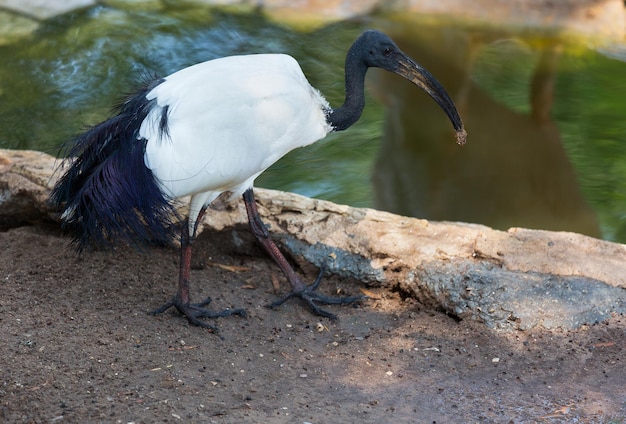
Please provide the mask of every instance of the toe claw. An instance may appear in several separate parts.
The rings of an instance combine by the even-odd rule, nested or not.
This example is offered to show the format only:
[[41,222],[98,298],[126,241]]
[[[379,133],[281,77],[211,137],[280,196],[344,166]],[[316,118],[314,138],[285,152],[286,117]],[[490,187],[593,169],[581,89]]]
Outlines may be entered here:
[[201,302],[191,305],[197,307],[202,308],[209,305],[211,303],[212,299],[211,297],[207,297],[206,299]]

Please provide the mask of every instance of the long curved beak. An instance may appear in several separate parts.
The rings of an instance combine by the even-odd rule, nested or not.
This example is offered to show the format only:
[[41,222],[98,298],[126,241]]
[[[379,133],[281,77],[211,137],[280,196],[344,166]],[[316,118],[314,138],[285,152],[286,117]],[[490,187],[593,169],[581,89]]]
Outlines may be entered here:
[[467,135],[463,123],[454,103],[442,85],[431,73],[403,53],[397,60],[398,66],[393,72],[412,82],[430,95],[433,100],[442,108],[449,118],[456,132],[456,138],[459,145],[465,144]]

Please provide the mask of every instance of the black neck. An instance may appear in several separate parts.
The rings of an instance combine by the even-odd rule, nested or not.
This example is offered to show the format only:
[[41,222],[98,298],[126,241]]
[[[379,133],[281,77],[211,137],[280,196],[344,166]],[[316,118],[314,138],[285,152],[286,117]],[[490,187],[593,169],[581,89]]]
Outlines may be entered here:
[[335,109],[332,109],[328,115],[327,120],[332,127],[334,131],[341,131],[346,129],[356,122],[360,117],[365,107],[364,86],[365,76],[368,67],[364,62],[360,53],[354,44],[346,56],[345,69],[345,99],[343,105]]

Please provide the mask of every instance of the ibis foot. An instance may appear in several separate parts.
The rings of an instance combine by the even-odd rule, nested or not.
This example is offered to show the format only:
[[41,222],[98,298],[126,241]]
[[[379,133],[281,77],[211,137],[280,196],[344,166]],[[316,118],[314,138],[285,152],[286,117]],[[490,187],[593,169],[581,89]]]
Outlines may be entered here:
[[217,333],[217,327],[211,325],[200,319],[201,318],[218,318],[236,315],[246,317],[246,313],[244,309],[228,309],[216,312],[203,308],[211,302],[210,297],[199,303],[183,303],[180,299],[178,295],[176,295],[169,301],[162,306],[153,311],[150,312],[151,315],[156,315],[164,312],[171,307],[174,307],[187,318],[190,324],[211,330]]
[[291,292],[285,295],[269,305],[270,308],[278,307],[287,301],[295,297],[300,298],[314,314],[328,318],[334,321],[338,316],[321,308],[318,304],[327,305],[347,305],[369,298],[364,295],[345,297],[334,297],[321,294],[316,291],[322,279],[324,270],[322,270],[315,281],[311,285],[307,286],[303,285],[303,288],[299,289],[294,288]]

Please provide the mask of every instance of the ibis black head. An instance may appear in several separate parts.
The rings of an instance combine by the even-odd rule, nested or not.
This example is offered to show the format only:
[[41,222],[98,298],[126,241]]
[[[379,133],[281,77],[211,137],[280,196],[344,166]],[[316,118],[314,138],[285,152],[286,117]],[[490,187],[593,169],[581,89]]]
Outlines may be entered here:
[[352,46],[351,53],[360,56],[367,67],[378,67],[393,72],[396,70],[398,61],[405,55],[390,37],[379,31],[373,30],[369,30],[360,35]]
[[399,75],[415,84],[432,97],[448,116],[456,131],[457,143],[465,144],[466,134],[462,121],[453,102],[444,88],[433,75],[403,52],[388,35],[376,30],[368,30],[358,37],[350,49],[346,61],[346,76],[348,77],[349,67],[355,73],[359,73],[358,68],[363,74],[368,67],[378,67]]

